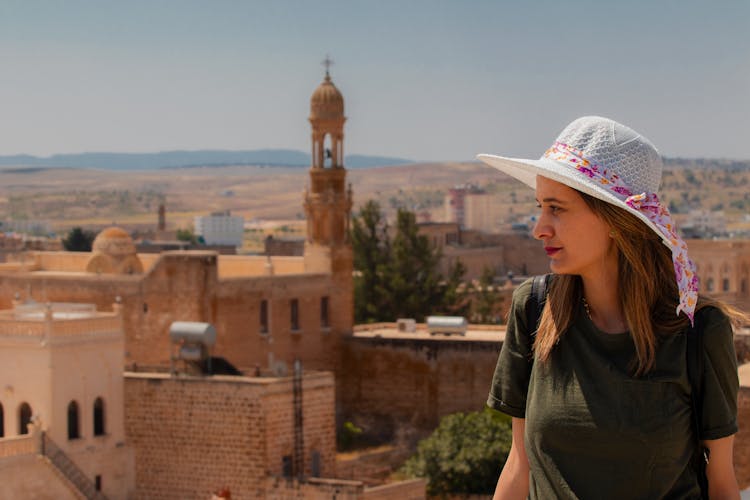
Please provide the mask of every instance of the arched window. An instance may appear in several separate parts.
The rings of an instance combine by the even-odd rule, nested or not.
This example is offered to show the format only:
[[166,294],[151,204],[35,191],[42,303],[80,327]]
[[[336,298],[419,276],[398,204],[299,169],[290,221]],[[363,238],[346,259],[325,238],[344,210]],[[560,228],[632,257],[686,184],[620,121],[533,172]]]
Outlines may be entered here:
[[29,404],[24,402],[19,407],[18,413],[19,417],[19,430],[18,434],[23,435],[28,434],[28,426],[31,422],[32,410]]
[[68,406],[67,411],[68,435],[68,440],[78,439],[80,438],[79,411],[78,405],[76,401],[71,401]]
[[724,278],[722,281],[722,291],[728,292],[730,289],[730,281],[728,278]]
[[4,413],[2,404],[0,404],[0,438],[2,438],[5,436],[4,433]]
[[714,282],[713,278],[708,278],[707,283],[707,291],[711,292],[714,291]]
[[102,397],[97,397],[94,403],[93,414],[94,436],[100,436],[105,434],[105,424],[104,403]]
[[333,158],[332,143],[332,139],[330,134],[325,134],[324,139],[324,156],[323,167],[329,167],[334,166]]

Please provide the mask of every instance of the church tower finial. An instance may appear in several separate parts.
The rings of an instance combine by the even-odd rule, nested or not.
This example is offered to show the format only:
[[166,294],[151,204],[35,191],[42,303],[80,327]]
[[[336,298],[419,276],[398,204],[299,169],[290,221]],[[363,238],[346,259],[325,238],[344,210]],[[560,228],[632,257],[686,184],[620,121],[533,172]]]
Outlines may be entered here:
[[322,65],[325,66],[326,71],[325,74],[325,79],[326,81],[330,81],[330,72],[329,74],[330,66],[334,65],[334,61],[330,58],[328,53],[323,61],[322,60]]

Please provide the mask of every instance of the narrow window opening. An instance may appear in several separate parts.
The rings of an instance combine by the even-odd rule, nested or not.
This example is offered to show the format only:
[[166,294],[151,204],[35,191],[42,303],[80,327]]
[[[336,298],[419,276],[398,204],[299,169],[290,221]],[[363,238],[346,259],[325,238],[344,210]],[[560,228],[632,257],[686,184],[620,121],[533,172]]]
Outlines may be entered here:
[[299,330],[299,304],[298,299],[292,299],[290,302],[290,314],[291,330]]
[[68,434],[68,440],[80,439],[79,414],[79,409],[78,405],[76,401],[71,401],[68,406],[67,412]]
[[105,422],[104,403],[102,398],[98,397],[94,403],[93,412],[94,436],[101,436],[105,434]]
[[327,168],[333,166],[333,160],[332,143],[331,134],[326,134],[324,138],[324,168]]
[[31,407],[25,402],[20,405],[19,410],[19,430],[18,434],[23,435],[28,434],[28,426],[31,422],[32,412]]
[[4,432],[4,412],[2,404],[0,404],[0,438],[1,438],[5,437]]
[[722,290],[726,292],[728,292],[730,289],[730,281],[728,278],[724,278],[722,282]]
[[148,304],[144,302],[143,305],[143,314],[148,313]]
[[102,489],[102,479],[101,475],[96,475],[95,478],[95,487],[96,491],[101,491]]

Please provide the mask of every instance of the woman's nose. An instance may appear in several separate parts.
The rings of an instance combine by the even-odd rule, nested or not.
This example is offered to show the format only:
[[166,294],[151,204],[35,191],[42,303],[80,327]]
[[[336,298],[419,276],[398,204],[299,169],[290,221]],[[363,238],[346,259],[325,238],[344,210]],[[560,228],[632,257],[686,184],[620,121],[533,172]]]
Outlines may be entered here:
[[542,214],[540,214],[537,219],[535,225],[534,225],[532,234],[535,239],[542,240],[550,238],[552,234],[552,227],[548,222],[546,217]]

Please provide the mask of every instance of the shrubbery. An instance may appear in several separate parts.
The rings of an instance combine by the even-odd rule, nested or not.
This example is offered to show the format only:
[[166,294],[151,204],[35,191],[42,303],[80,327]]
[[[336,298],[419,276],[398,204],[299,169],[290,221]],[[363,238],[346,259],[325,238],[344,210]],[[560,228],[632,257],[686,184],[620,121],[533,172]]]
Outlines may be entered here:
[[444,417],[433,434],[419,443],[417,453],[409,459],[401,469],[402,474],[412,477],[424,477],[428,480],[427,491],[429,495],[462,494],[492,494],[500,472],[507,458],[512,439],[510,418],[488,408],[483,411],[468,413],[457,413]]

